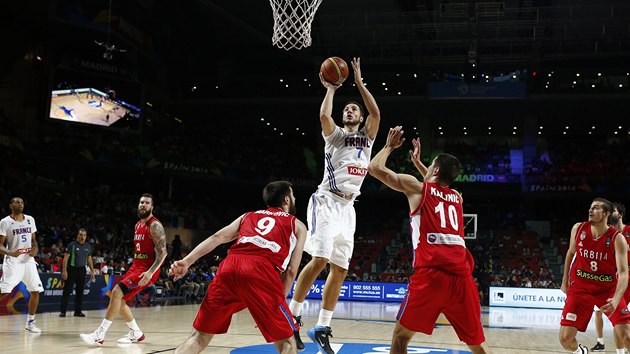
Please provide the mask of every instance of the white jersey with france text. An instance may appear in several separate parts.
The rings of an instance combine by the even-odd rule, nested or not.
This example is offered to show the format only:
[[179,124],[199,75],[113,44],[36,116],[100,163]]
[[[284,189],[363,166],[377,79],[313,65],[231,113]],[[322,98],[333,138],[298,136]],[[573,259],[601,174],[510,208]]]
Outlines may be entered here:
[[23,214],[25,220],[19,221],[15,220],[10,216],[3,218],[0,222],[0,235],[6,236],[7,248],[11,251],[18,250],[21,254],[17,259],[9,256],[5,256],[5,262],[9,260],[20,263],[35,262],[34,258],[28,255],[32,247],[32,234],[36,232],[37,230],[34,218],[31,216]]
[[325,191],[332,191],[338,193],[342,193],[346,195],[353,194],[353,198],[359,195],[361,186],[366,175],[371,156],[372,148],[374,140],[370,139],[368,135],[365,127],[357,132],[347,132],[342,128],[337,126],[333,133],[328,136],[323,136],[325,141],[325,164],[323,180],[317,189]]

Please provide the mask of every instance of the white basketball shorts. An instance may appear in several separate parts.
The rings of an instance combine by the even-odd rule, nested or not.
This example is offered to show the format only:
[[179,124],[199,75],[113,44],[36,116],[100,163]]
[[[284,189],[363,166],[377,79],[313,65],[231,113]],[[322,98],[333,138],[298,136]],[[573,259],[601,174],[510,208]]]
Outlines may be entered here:
[[311,256],[324,258],[329,260],[329,262],[347,270],[349,266],[352,256],[354,244],[354,236],[356,225],[356,216],[354,207],[352,202],[348,202],[336,199],[342,199],[319,191],[312,195],[309,201],[307,212],[307,222],[309,231],[306,239],[305,249]]
[[17,285],[22,281],[26,285],[28,292],[42,292],[44,291],[41,280],[38,273],[36,263],[32,262],[27,262],[25,263],[8,260],[9,257],[5,257],[5,261],[3,267],[3,273],[0,279],[0,293],[10,293],[16,285]]

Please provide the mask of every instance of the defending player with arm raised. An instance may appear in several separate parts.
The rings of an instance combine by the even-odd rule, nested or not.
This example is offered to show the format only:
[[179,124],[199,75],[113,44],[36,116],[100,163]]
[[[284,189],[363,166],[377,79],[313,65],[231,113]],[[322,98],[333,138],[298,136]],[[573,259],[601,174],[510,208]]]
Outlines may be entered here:
[[[472,275],[474,264],[472,256],[465,246],[462,201],[461,195],[449,186],[461,171],[461,165],[457,158],[449,154],[439,154],[423,174],[425,178],[423,183],[409,174],[399,174],[386,167],[387,160],[392,151],[401,146],[404,141],[402,127],[398,126],[389,130],[386,143],[382,150],[374,157],[369,166],[369,173],[389,187],[406,195],[410,212],[410,222],[412,242],[414,250],[413,265],[414,273],[411,277],[409,287],[397,316],[397,322],[392,337],[391,354],[406,354],[408,345],[415,332],[420,332],[430,335],[441,312],[447,318],[461,341],[465,342],[474,354],[485,354],[490,352],[482,328],[478,290]],[[420,145],[416,140],[412,156],[416,155],[419,161]]]
[[220,245],[237,239],[236,243],[231,247],[227,257],[221,264],[216,276],[203,301],[193,325],[194,329],[189,338],[176,349],[176,353],[198,353],[204,350],[215,334],[227,333],[233,313],[248,308],[257,325],[267,342],[273,342],[280,353],[297,353],[296,344],[293,338],[293,333],[296,328],[286,302],[286,297],[295,278],[300,262],[306,235],[306,226],[295,217],[295,199],[290,183],[285,181],[276,181],[268,184],[263,191],[263,198],[268,208],[243,214],[231,223],[202,242],[183,259],[173,263],[169,272],[176,280],[185,275],[191,264]]

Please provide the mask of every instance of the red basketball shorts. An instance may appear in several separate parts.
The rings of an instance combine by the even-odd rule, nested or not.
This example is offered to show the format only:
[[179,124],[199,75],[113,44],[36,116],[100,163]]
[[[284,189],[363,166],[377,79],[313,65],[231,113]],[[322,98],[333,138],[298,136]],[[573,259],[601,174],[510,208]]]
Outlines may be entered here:
[[291,337],[294,331],[299,329],[294,321],[285,299],[283,286],[280,280],[280,274],[265,257],[229,255],[226,259],[222,262],[216,276],[210,286],[193,324],[194,328],[204,333],[219,334],[227,332],[233,314],[242,310],[248,308],[261,333],[267,342],[273,342]]
[[123,291],[124,295],[123,297],[124,301],[128,301],[134,298],[136,294],[137,294],[150,285],[154,283],[159,277],[161,271],[158,270],[154,273],[150,281],[144,286],[139,286],[139,282],[141,278],[142,273],[146,272],[148,269],[139,268],[135,268],[132,266],[123,276],[121,280],[118,285]]
[[[592,316],[594,304],[600,308],[606,304],[606,300],[614,295],[614,288],[608,293],[596,295],[577,293],[570,288],[567,294],[560,324],[563,326],[569,326],[577,328],[581,332],[585,331]],[[618,324],[630,324],[630,312],[628,311],[626,301],[622,298],[613,314],[604,312],[614,326]]]
[[472,275],[458,276],[431,268],[420,268],[415,270],[397,316],[400,324],[411,331],[420,332],[430,335],[433,331],[436,321],[442,312],[454,329],[460,340],[469,345],[479,345],[485,341],[481,320],[481,308],[478,291]]

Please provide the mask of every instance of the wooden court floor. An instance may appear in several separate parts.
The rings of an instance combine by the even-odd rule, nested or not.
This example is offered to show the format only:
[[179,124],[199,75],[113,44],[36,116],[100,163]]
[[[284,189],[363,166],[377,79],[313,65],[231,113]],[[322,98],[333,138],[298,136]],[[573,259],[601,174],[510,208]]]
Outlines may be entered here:
[[[3,353],[44,353],[48,354],[65,353],[169,353],[189,336],[192,322],[199,306],[195,304],[182,305],[147,307],[137,307],[133,309],[138,323],[145,333],[146,340],[138,344],[123,346],[117,345],[116,340],[128,332],[124,322],[120,319],[115,320],[107,333],[103,347],[89,347],[80,340],[79,333],[89,333],[95,330],[102,320],[105,310],[85,311],[88,317],[80,318],[71,316],[60,318],[56,312],[38,314],[36,318],[42,334],[24,333],[25,315],[0,316],[0,347]],[[496,308],[483,308],[483,320],[487,340],[495,354],[538,353],[566,353],[559,344],[558,337],[560,310]],[[390,341],[398,303],[339,302],[332,324],[334,336],[331,341],[338,354],[351,353],[380,353],[385,351]],[[216,336],[204,353],[275,353],[274,347],[265,343],[248,312],[244,311],[235,315],[228,334]],[[417,334],[412,341],[409,353],[469,353],[466,346],[459,342],[452,328],[445,319],[440,318],[432,336]],[[304,332],[316,322],[320,304],[319,300],[307,300],[303,311],[304,329],[301,334],[308,348],[303,354],[316,354],[316,350],[310,349],[310,341]],[[588,332],[578,334],[578,340],[590,348],[595,342],[596,336],[592,320]],[[608,352],[614,352],[611,326],[607,321],[604,331]],[[373,343],[376,350],[359,351],[351,349],[358,343]]]

